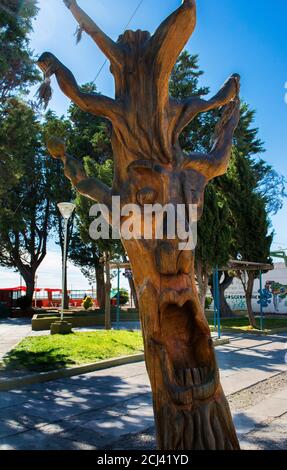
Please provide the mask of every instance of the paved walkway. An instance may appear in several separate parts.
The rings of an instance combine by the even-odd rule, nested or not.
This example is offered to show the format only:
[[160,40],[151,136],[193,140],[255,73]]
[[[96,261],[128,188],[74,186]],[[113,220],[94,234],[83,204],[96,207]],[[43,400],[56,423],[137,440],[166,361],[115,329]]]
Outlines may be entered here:
[[[28,387],[24,389],[7,392],[0,392],[0,449],[105,449],[118,448],[116,443],[129,434],[144,431],[153,426],[153,416],[150,389],[144,363],[116,367],[108,370],[96,372]],[[287,333],[270,337],[258,337],[254,335],[231,337],[231,344],[216,348],[221,371],[222,383],[227,395],[229,395],[287,370],[285,360],[287,340]],[[252,407],[243,413],[234,413],[234,418],[238,433],[245,448],[254,448],[254,444],[247,437],[258,431],[258,424],[277,418],[281,420],[281,427],[286,429],[287,399],[287,389],[281,391]]]
[[3,319],[0,319],[0,361],[3,357],[3,356],[19,343],[22,339],[31,334],[31,319],[18,319],[7,318]]

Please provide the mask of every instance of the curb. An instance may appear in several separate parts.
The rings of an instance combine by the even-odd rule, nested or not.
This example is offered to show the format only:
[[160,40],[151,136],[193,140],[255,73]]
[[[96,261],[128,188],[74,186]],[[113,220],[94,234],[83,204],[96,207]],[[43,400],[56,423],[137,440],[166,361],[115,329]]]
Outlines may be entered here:
[[[251,334],[256,335],[266,336],[280,333],[284,333],[287,332],[287,328],[278,328],[270,330],[271,329],[263,330],[246,330],[238,328],[233,328],[221,327],[222,332],[229,333],[230,333]],[[213,330],[210,331],[217,331],[213,329]]]
[[218,339],[213,339],[214,346],[217,347],[215,346],[220,346],[228,344],[230,344],[230,340],[227,338],[219,338],[221,339],[216,338]]
[[127,356],[101,361],[94,363],[57,370],[28,375],[22,377],[0,380],[0,392],[21,388],[25,386],[44,382],[54,380],[61,378],[66,378],[78,375],[114,367],[127,364],[140,362],[144,361],[144,353]]
[[[78,375],[110,368],[122,365],[140,362],[144,361],[144,353],[139,354],[110,359],[88,364],[57,370],[32,374],[17,378],[5,379],[0,380],[0,391],[8,391],[14,389],[18,389],[26,386],[50,381],[62,378],[67,378]],[[222,338],[220,339],[213,339],[214,347],[229,344],[230,340],[227,338]]]

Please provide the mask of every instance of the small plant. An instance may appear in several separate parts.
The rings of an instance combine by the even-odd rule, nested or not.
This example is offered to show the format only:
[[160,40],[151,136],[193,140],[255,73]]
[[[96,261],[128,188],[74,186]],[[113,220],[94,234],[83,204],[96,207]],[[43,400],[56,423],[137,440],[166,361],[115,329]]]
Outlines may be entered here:
[[[123,288],[122,287],[119,291],[120,295],[120,304],[121,306],[127,304],[129,300],[129,295],[127,290]],[[117,295],[114,297],[117,298]]]
[[93,307],[93,301],[91,297],[87,296],[83,301],[82,305],[86,311],[87,309],[88,311],[88,309]]
[[207,311],[210,307],[212,303],[212,301],[213,301],[211,297],[206,297],[205,302],[205,308]]

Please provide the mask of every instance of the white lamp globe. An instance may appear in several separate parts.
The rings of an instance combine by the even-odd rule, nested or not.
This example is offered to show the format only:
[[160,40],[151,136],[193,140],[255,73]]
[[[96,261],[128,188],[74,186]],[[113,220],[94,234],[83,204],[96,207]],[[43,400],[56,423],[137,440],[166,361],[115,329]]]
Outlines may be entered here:
[[70,218],[76,206],[72,203],[66,202],[62,202],[57,205],[60,212],[63,218],[67,220]]

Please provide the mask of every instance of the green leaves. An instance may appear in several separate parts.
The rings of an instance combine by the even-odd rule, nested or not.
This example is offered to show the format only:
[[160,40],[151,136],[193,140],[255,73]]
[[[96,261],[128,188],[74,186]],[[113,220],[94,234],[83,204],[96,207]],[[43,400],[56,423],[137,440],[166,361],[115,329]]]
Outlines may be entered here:
[[25,93],[30,86],[34,84],[40,79],[40,75],[34,64],[33,54],[29,47],[29,41],[28,36],[32,29],[32,20],[36,15],[38,11],[36,5],[36,1],[4,0],[0,0],[0,105],[4,103],[10,96],[13,96],[20,92]]
[[9,99],[3,107],[0,116],[0,166],[1,170],[0,187],[0,265],[15,268],[20,271],[26,282],[32,286],[35,273],[39,265],[45,257],[48,234],[50,227],[50,188],[49,173],[46,169],[45,164],[42,128],[33,109],[21,100]]

